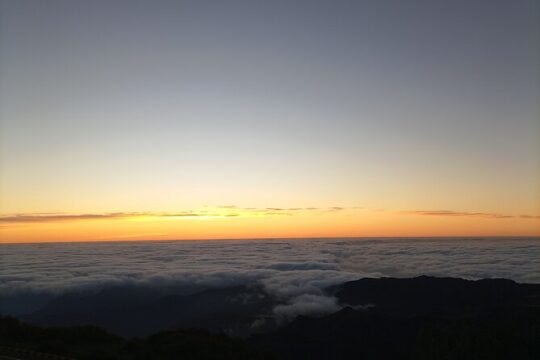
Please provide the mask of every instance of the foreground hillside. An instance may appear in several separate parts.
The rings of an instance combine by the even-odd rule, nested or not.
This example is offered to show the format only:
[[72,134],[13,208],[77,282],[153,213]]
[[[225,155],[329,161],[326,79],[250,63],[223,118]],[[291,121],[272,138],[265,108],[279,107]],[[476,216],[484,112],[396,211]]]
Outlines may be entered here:
[[346,307],[336,313],[320,318],[299,317],[289,324],[272,333],[255,336],[252,340],[260,348],[271,349],[283,359],[340,359],[345,358],[370,359],[540,359],[540,285],[526,285],[503,279],[472,281],[449,278],[422,277],[410,279],[364,279],[346,283],[334,289],[335,295]]
[[[230,301],[252,291],[261,292],[260,288],[233,288],[187,296],[142,301],[136,307],[124,309],[122,314],[107,323],[107,316],[112,316],[117,306],[101,304],[96,300],[106,300],[107,292],[95,297],[68,297],[52,303],[49,307],[27,318],[44,322],[41,326],[54,325],[69,320],[70,325],[82,325],[97,321],[127,329],[132,326],[139,332],[148,331],[164,324],[168,325],[154,335],[136,338],[126,338],[111,334],[97,327],[83,326],[53,328],[30,325],[8,317],[0,318],[0,346],[37,351],[80,359],[345,359],[540,359],[540,285],[522,284],[502,279],[473,281],[451,278],[421,277],[409,279],[380,278],[352,281],[327,289],[327,296],[335,298],[342,310],[320,317],[300,317],[278,327],[273,326],[243,339],[232,337],[219,333],[233,324],[244,329],[254,318],[268,311],[273,300],[263,296],[242,297],[245,301]],[[149,305],[147,314],[134,313],[130,323],[122,327],[121,321],[133,310],[144,312]],[[162,319],[170,318],[168,322],[152,322],[152,313]],[[126,294],[115,293],[116,299],[126,299]],[[193,330],[194,326],[205,330]]]
[[253,348],[243,340],[235,339],[219,334],[211,334],[203,330],[181,330],[161,332],[143,339],[126,340],[96,327],[44,328],[23,323],[16,319],[3,316],[0,320],[0,358],[4,355],[14,356],[18,353],[23,354],[15,358],[26,359],[24,350],[41,353],[58,355],[81,360],[140,360],[161,359],[165,360],[182,359],[204,360],[215,359],[229,360],[242,359],[274,359],[271,356]]

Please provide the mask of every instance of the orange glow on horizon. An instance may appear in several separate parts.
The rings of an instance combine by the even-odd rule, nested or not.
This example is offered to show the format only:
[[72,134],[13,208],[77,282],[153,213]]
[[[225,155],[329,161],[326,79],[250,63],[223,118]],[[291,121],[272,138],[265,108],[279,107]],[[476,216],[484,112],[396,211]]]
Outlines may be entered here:
[[2,243],[146,240],[237,239],[272,238],[338,237],[477,236],[540,236],[540,219],[535,216],[514,216],[497,214],[442,212],[406,212],[379,210],[334,208],[316,209],[293,208],[285,209],[270,208],[260,209],[243,209],[232,207],[204,208],[189,212],[167,213],[116,213],[100,215],[53,215],[31,218],[20,215],[9,218],[5,216],[1,217],[0,234]]

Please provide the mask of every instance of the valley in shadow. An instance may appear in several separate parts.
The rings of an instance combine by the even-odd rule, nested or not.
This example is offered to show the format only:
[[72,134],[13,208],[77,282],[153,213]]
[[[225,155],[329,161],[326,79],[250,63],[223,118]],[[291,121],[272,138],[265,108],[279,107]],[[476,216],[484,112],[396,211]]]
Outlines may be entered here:
[[[24,349],[80,359],[244,359],[460,359],[540,359],[540,285],[519,283],[503,279],[469,280],[421,276],[414,278],[365,278],[327,287],[323,297],[336,304],[337,310],[310,316],[280,317],[279,307],[284,305],[282,300],[269,294],[259,285],[246,285],[187,292],[173,289],[159,291],[148,287],[125,286],[109,287],[96,292],[76,292],[57,296],[37,311],[16,317],[1,317],[0,345],[12,349]],[[320,306],[321,298],[310,304],[308,298],[301,306]]]

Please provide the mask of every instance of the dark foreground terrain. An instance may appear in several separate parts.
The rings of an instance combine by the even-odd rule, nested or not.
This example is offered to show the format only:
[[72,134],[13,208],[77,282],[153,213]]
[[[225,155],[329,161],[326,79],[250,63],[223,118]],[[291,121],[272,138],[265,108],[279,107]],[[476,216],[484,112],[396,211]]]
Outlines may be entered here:
[[291,323],[271,333],[254,337],[251,341],[261,348],[271,349],[283,359],[344,359],[348,358],[365,359],[540,359],[540,286],[519,284],[504,279],[472,281],[448,278],[419,277],[411,279],[364,279],[346,283],[333,290],[341,303],[350,305],[333,314],[315,319],[299,317]]
[[[421,277],[409,279],[361,279],[330,288],[328,294],[336,297],[343,309],[322,317],[298,317],[288,324],[277,327],[273,325],[243,338],[231,337],[219,333],[229,329],[238,329],[243,334],[253,319],[268,312],[274,300],[261,294],[261,289],[240,287],[189,295],[169,295],[165,298],[143,297],[123,309],[119,305],[127,298],[137,298],[117,290],[93,295],[64,297],[24,319],[37,325],[32,325],[10,317],[0,318],[0,354],[22,359],[31,359],[31,355],[13,355],[13,351],[23,349],[81,359],[368,359],[540,359],[540,285],[521,284],[501,279],[473,281],[449,278]],[[164,326],[155,335],[126,338],[107,332],[119,330],[130,335],[136,335]],[[107,330],[92,326],[72,326],[78,324],[104,325]],[[120,326],[131,312],[130,326]],[[107,296],[117,296],[110,302],[104,301]],[[49,327],[67,325],[73,327]]]

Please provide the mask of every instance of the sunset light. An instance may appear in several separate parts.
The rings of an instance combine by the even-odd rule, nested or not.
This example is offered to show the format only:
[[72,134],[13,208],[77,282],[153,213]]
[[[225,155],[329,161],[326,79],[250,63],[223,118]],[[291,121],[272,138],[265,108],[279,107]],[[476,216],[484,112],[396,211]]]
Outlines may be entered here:
[[539,360],[540,353],[540,0],[0,0],[0,359],[127,360]]

